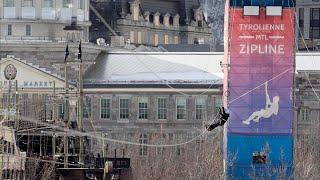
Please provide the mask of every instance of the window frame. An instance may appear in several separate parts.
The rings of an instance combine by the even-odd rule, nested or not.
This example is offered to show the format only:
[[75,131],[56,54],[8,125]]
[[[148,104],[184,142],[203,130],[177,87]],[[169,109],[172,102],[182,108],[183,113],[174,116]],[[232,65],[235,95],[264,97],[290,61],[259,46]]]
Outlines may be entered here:
[[30,24],[26,24],[26,26],[24,27],[26,27],[25,31],[25,35],[29,37],[30,36],[32,36],[32,26]]
[[[185,97],[179,96],[181,97],[176,97],[176,104],[175,102],[176,108],[175,108],[176,110],[176,119],[179,120],[186,120],[187,118],[187,98]],[[178,105],[178,99],[182,99],[183,97],[184,103],[184,108],[179,108]],[[179,113],[182,109],[183,113],[182,115],[181,113],[182,117],[180,119],[179,117]]]
[[7,36],[12,36],[12,24],[8,24],[7,27]]
[[65,115],[65,104],[63,103],[59,103],[58,106],[58,119],[64,119]]
[[[148,118],[149,114],[148,112],[149,108],[149,98],[147,97],[138,97],[138,119],[141,120],[148,120],[149,116]],[[146,107],[140,107],[140,103],[145,103],[146,105]],[[146,99],[146,102],[141,102],[141,99]],[[144,113],[140,111],[145,111]],[[143,118],[142,115],[145,115]]]
[[72,8],[69,6],[73,4],[72,3],[71,0],[62,0],[62,8]]
[[4,0],[3,4],[4,2],[3,7],[15,7],[15,0]]
[[310,122],[311,118],[310,117],[311,113],[310,109],[306,108],[301,108],[300,111],[300,118],[302,122]]
[[[320,39],[320,8],[310,8],[310,33],[309,31],[310,35],[310,38],[313,39]],[[316,19],[314,14],[317,13],[318,16],[317,19]],[[317,34],[315,33],[316,31],[317,33]]]
[[[147,156],[148,154],[148,146],[140,145],[139,148],[139,156]],[[139,139],[139,144],[148,144],[148,135],[144,133],[145,134],[140,134]]]
[[78,0],[76,1],[77,5],[77,9],[84,10],[84,0]]
[[[195,100],[195,119],[198,120],[204,120],[206,117],[206,112],[207,102],[207,98],[205,97],[196,97]],[[203,107],[201,108],[196,107],[198,106],[198,100],[200,100],[200,99],[204,101]],[[198,119],[198,110],[201,109],[200,119],[199,117]],[[201,105],[200,103],[199,105]]]
[[92,112],[92,101],[90,97],[85,97],[83,100],[83,111],[82,109],[83,118],[91,118]]
[[[168,98],[166,97],[158,97],[157,100],[157,120],[167,120],[168,116]],[[165,107],[161,107],[160,109],[159,105],[159,101],[160,99],[165,100],[165,104],[164,102]],[[165,118],[159,118],[160,112],[159,114],[160,110],[161,108],[164,112],[164,116],[163,117]]]
[[[100,98],[100,119],[111,119],[111,115],[112,117],[111,113],[112,103],[111,98],[103,97],[104,98]],[[107,105],[105,109],[106,109],[106,113],[105,112],[106,116],[106,117],[102,117],[102,101],[105,100],[109,100],[109,117],[107,117],[108,113],[107,112],[108,112],[107,109],[108,111]]]
[[[22,7],[34,7],[34,0],[24,0],[22,1]],[[30,3],[31,2],[31,3]],[[30,3],[30,4],[29,3]]]
[[[131,100],[127,97],[119,97],[119,101],[118,106],[119,104],[118,108],[119,106],[119,118],[120,120],[124,120],[129,119],[130,115],[130,109],[129,104],[130,106],[130,101],[128,100]],[[121,100],[126,100],[127,102],[127,108],[122,108],[121,105]],[[125,117],[121,117],[122,110],[125,110],[126,112]]]
[[[54,4],[54,0],[43,0],[42,4],[43,2],[43,6],[41,7],[46,8],[53,8]],[[49,7],[47,3],[49,2]]]

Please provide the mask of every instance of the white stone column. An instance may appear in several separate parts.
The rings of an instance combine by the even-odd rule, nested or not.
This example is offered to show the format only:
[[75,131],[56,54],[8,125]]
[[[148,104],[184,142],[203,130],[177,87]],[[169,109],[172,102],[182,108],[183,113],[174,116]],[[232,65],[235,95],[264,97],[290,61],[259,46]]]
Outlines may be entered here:
[[310,37],[310,8],[304,8],[304,29],[303,27],[304,31],[304,37],[305,39],[309,39]]

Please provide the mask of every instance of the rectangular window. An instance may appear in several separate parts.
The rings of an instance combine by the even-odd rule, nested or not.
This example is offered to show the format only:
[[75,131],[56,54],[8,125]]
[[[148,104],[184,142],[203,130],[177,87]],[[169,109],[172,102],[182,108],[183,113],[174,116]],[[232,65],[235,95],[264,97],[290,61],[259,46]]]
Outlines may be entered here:
[[[146,156],[147,154],[147,146],[145,146],[141,145],[139,148],[139,155],[142,156]],[[141,134],[139,139],[139,143],[142,144],[146,144],[148,143],[148,139],[146,134]]]
[[83,9],[83,0],[77,0],[77,8],[79,9]]
[[310,37],[314,39],[320,39],[320,8],[311,8],[310,11],[311,11],[310,16]]
[[26,25],[26,36],[31,36],[31,25]]
[[200,120],[204,119],[205,115],[206,99],[204,98],[196,98],[195,108],[196,112],[196,119],[199,120]]
[[305,108],[303,108],[303,110],[302,108],[300,112],[301,114],[301,120],[304,121],[309,121],[310,119],[310,110]]
[[33,0],[23,0],[23,7],[33,7]]
[[141,44],[142,42],[142,33],[140,32],[138,32],[138,44]]
[[63,0],[63,8],[71,8],[72,4],[71,5],[71,0]]
[[170,36],[166,35],[164,37],[164,44],[169,44],[169,37]]
[[176,101],[176,105],[177,119],[186,119],[186,98],[184,97],[177,97]]
[[130,31],[130,43],[135,43],[135,37],[134,39],[135,33],[134,31]]
[[4,0],[4,7],[14,7],[14,1],[16,0]]
[[216,96],[215,99],[215,113],[219,112],[219,107],[222,107],[222,97],[220,96]]
[[157,46],[158,46],[159,42],[159,38],[158,34],[155,34],[154,37],[154,45]]
[[105,119],[109,119],[111,116],[111,100],[109,99],[101,99],[100,102],[100,118]]
[[83,118],[90,118],[91,114],[91,99],[89,97],[85,97],[87,98],[84,98],[83,103]]
[[178,36],[174,36],[174,44],[179,44],[179,37]]
[[10,36],[12,35],[12,25],[10,24],[8,24],[7,29],[7,35]]
[[300,29],[302,27],[304,27],[304,8],[299,8],[299,25]]
[[148,119],[148,98],[146,97],[140,97],[138,101],[139,101],[139,119]]
[[120,111],[119,116],[120,114],[120,119],[128,119],[129,117],[129,99],[124,98],[120,98],[119,101]]
[[77,9],[84,9],[84,1],[82,0],[77,0]]
[[63,118],[64,120],[64,113],[65,111],[63,102],[62,104],[61,102],[58,106],[58,118],[62,120]]
[[167,119],[167,99],[165,98],[158,98],[158,111],[157,115],[158,119]]
[[48,8],[53,7],[53,0],[44,0],[43,3],[43,7],[44,7]]

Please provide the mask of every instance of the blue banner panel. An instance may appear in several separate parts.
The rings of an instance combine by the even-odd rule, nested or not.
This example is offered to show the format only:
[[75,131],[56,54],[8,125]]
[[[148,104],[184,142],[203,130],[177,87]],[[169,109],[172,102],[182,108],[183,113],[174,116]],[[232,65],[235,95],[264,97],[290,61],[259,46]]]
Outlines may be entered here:
[[291,7],[295,7],[295,0],[230,0],[230,6],[233,7],[253,6],[263,6],[261,7],[268,6],[274,6]]
[[[292,136],[273,136],[269,135],[263,136],[250,136],[231,134],[226,135],[228,139],[227,143],[228,149],[228,160],[227,175],[230,177],[227,179],[251,179],[255,177],[267,176],[279,179],[276,177],[285,176],[288,180],[292,174],[292,167],[293,159],[292,155],[293,149],[293,140]],[[262,157],[262,162],[256,159],[257,155],[260,153],[259,157]]]

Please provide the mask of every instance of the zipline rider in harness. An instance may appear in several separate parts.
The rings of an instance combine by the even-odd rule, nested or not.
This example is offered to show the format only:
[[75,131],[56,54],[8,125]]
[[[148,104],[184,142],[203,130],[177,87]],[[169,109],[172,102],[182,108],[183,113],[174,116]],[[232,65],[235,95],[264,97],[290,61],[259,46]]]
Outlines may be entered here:
[[205,127],[208,131],[212,131],[214,129],[219,126],[223,126],[227,121],[229,117],[229,113],[226,113],[224,107],[220,107],[219,110],[219,117],[220,121],[212,124],[210,125],[206,125]]

